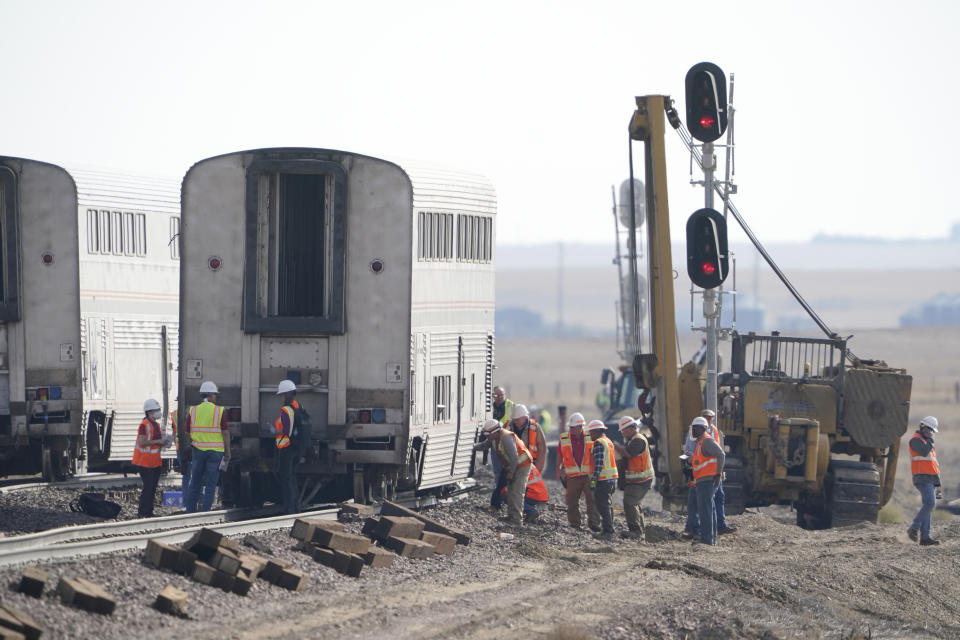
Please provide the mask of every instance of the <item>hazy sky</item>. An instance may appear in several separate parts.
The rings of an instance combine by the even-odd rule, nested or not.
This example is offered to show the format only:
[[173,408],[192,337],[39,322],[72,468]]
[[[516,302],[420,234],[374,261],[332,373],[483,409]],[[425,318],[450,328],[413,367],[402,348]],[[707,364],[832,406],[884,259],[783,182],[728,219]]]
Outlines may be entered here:
[[[927,238],[944,237],[958,220],[955,141],[949,138],[960,96],[953,66],[960,57],[960,2],[817,2],[563,2],[499,1],[175,2],[0,0],[2,73],[0,154],[105,166],[178,177],[199,159],[242,149],[272,146],[317,146],[381,155],[400,155],[480,171],[494,180],[499,196],[498,242],[612,241],[610,187],[627,176],[627,127],[636,95],[671,94],[683,115],[683,79],[690,65],[708,59],[735,76],[738,207],[764,241],[805,240],[818,233]],[[689,186],[687,155],[672,130],[667,136],[672,227],[678,239],[688,214],[702,205],[702,190]],[[642,146],[634,148],[639,172]]]

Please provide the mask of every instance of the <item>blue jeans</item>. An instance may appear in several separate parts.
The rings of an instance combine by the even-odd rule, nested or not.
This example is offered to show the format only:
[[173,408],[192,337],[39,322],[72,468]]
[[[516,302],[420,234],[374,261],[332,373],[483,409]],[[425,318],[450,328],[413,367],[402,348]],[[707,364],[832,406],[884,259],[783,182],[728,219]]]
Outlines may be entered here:
[[725,494],[723,488],[723,483],[722,479],[720,483],[717,487],[714,496],[714,503],[718,530],[727,528],[727,524],[725,516]]
[[194,447],[192,451],[192,463],[190,473],[192,481],[189,486],[187,495],[185,499],[185,507],[188,514],[198,511],[197,505],[202,490],[203,499],[199,511],[210,511],[214,501],[219,475],[219,466],[224,456],[224,452],[209,450],[200,450]]
[[917,484],[916,486],[921,495],[922,501],[922,506],[916,515],[911,525],[911,529],[919,530],[921,539],[928,539],[930,536],[931,516],[936,503],[935,490],[935,485],[931,482]]
[[688,491],[687,508],[687,517],[685,529],[695,536],[700,536],[700,524],[699,509],[696,488],[691,486]]
[[716,544],[717,532],[717,521],[714,501],[715,489],[712,478],[705,478],[696,484],[696,493],[699,513],[701,541],[711,545]]

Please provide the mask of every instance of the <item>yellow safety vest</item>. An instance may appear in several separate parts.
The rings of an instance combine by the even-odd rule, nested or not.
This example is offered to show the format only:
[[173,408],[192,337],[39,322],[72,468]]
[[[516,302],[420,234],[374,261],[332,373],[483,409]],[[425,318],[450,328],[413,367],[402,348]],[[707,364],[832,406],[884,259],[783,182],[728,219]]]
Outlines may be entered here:
[[224,408],[216,405],[208,401],[204,401],[199,405],[192,406],[189,411],[190,421],[190,431],[192,446],[200,450],[208,450],[224,452],[224,437],[220,427],[220,423]]
[[[594,441],[594,446],[603,446],[603,466],[599,472],[598,481],[618,479],[619,476],[615,460],[614,446],[612,442],[605,434]],[[591,461],[594,459],[591,455]]]

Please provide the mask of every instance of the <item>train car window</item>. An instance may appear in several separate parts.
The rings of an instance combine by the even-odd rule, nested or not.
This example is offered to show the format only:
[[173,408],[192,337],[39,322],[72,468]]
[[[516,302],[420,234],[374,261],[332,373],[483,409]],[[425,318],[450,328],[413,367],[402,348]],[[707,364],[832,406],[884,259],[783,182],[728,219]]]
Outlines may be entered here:
[[100,241],[99,230],[99,212],[95,209],[87,209],[87,245],[89,253],[100,253],[99,245]]
[[181,221],[179,216],[172,216],[170,219],[170,238],[169,243],[171,259],[178,260],[180,259],[180,254],[179,250],[180,242],[180,229]]
[[325,242],[326,177],[321,175],[297,174],[280,174],[279,179],[276,236],[275,280],[277,287],[275,315],[301,317],[322,316],[324,312]]
[[123,217],[122,213],[114,210],[112,218],[112,250],[113,254],[118,255],[124,253]]
[[434,376],[434,403],[435,407],[434,416],[434,422],[438,423],[450,421],[451,411],[451,376]]
[[17,177],[13,170],[0,165],[0,321],[19,321],[20,317],[18,274],[19,264],[19,214],[17,194]]
[[299,161],[292,155],[290,160],[270,158],[252,162],[247,168],[247,229],[244,298],[244,330],[248,332],[274,331],[342,334],[344,327],[343,319],[345,256],[346,174],[339,164],[323,160]]
[[146,218],[145,214],[139,213],[135,215],[135,227],[133,232],[135,240],[135,252],[137,256],[145,257],[147,253],[146,230]]
[[99,249],[101,253],[111,253],[112,251],[111,218],[110,211],[102,210],[98,213],[100,214],[99,228],[100,236]]
[[131,212],[125,212],[123,215],[123,223],[121,229],[123,240],[123,253],[128,256],[135,254],[135,237],[134,214]]

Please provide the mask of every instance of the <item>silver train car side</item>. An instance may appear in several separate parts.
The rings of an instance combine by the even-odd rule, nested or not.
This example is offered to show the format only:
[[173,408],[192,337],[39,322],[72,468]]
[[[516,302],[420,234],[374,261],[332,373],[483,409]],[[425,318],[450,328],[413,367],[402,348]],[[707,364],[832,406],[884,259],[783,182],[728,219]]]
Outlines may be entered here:
[[[177,182],[90,171],[70,171],[43,162],[0,156],[0,282],[0,475],[43,473],[46,479],[62,478],[97,466],[104,468],[129,462],[144,399],[150,396],[169,403],[176,352],[179,256],[169,257],[172,219],[180,224]],[[174,343],[163,349],[163,335],[171,336]]]
[[496,202],[493,186],[481,176],[325,149],[281,148],[237,152],[200,161],[187,173],[182,187],[180,393],[182,414],[199,399],[200,382],[212,379],[219,387],[218,403],[228,408],[233,457],[224,485],[227,504],[248,504],[274,498],[269,489],[275,452],[273,426],[282,403],[275,390],[283,378],[296,382],[299,402],[312,414],[312,440],[296,470],[302,501],[329,490],[365,501],[401,490],[440,490],[472,474],[472,449],[478,426],[490,413],[494,342],[494,249]]

